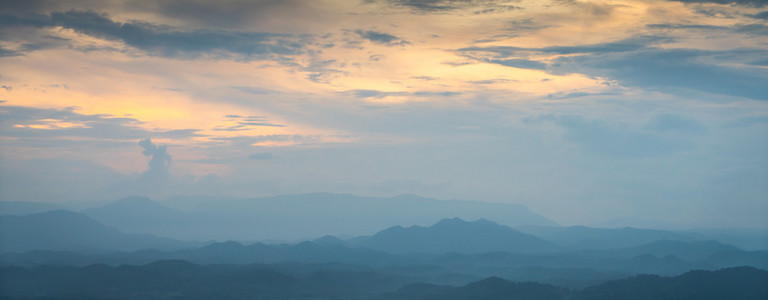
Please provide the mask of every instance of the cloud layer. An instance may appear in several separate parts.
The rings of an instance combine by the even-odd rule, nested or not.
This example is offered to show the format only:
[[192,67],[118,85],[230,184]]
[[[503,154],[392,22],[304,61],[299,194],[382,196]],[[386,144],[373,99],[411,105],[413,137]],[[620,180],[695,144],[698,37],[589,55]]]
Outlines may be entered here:
[[160,198],[184,193],[243,197],[321,191],[377,195],[409,193],[432,197],[520,203],[563,224],[598,222],[621,216],[705,226],[765,227],[768,192],[768,101],[768,30],[765,1],[482,1],[441,0],[311,1],[120,1],[38,0],[0,3],[0,170],[1,198],[25,201],[104,200],[137,193]]

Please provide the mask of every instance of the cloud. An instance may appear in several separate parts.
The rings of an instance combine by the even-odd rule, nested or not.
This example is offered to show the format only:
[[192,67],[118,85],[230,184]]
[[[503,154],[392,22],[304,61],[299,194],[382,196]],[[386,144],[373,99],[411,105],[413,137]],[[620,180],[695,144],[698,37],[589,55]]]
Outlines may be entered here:
[[148,138],[139,141],[139,145],[145,150],[141,153],[150,158],[149,164],[149,169],[142,174],[142,179],[151,183],[156,183],[168,180],[171,176],[169,170],[173,158],[167,153],[167,145],[157,146]]
[[538,48],[526,48],[502,46],[480,47],[467,47],[456,50],[457,53],[472,56],[473,53],[481,53],[492,54],[499,58],[507,57],[517,55],[523,55],[527,53],[540,53],[561,54],[565,55],[570,54],[592,54],[613,53],[634,51],[648,48],[655,44],[672,41],[672,38],[661,36],[651,36],[649,35],[629,38],[613,42],[602,43],[571,46],[554,46]]
[[[458,49],[457,54],[481,62],[497,64],[512,67],[547,71],[552,74],[558,75],[575,73],[615,80],[625,85],[664,90],[668,92],[683,89],[763,100],[768,100],[768,73],[763,69],[751,67],[760,64],[760,58],[768,55],[768,51],[760,49],[741,49],[721,51],[713,51],[690,49],[660,48],[654,45],[673,40],[662,36],[642,36],[613,42],[575,46],[559,46],[536,48],[498,47],[470,47]],[[526,58],[535,54],[548,54],[563,55],[546,61],[537,61]],[[764,27],[748,27],[749,32],[761,32]]]
[[668,0],[670,1],[686,3],[709,4],[731,4],[747,6],[756,7],[762,7],[768,5],[768,1],[764,0]]
[[398,45],[401,46],[406,45],[411,43],[401,39],[395,36],[385,33],[378,32],[372,31],[368,31],[356,30],[355,32],[361,37],[374,43],[387,45],[392,46]]
[[764,11],[756,14],[750,15],[749,16],[756,19],[768,20],[768,11]]
[[621,94],[622,93],[610,92],[599,93],[577,92],[573,92],[569,93],[558,93],[550,94],[546,96],[549,99],[568,99],[585,97],[592,96],[620,96]]
[[660,89],[664,89],[668,91],[680,88],[724,95],[737,96],[761,100],[768,100],[768,85],[763,84],[768,81],[768,72],[756,68],[721,65],[708,62],[707,59],[716,56],[722,57],[728,53],[686,49],[649,49],[627,53],[566,57],[558,58],[552,71],[587,74],[614,79],[626,85]]
[[546,63],[531,60],[523,59],[490,59],[484,61],[490,63],[511,67],[529,69],[539,70],[543,70],[547,67]]
[[[520,8],[509,3],[517,3],[518,1],[481,0],[384,0],[383,2],[392,6],[406,7],[420,13],[444,13],[461,9],[472,10],[474,14],[486,14],[503,12]],[[369,0],[366,2],[377,2],[374,0]]]
[[18,56],[22,54],[17,51],[8,49],[1,47],[0,48],[0,57]]
[[403,91],[391,92],[375,90],[363,89],[358,89],[356,90],[349,90],[341,93],[354,96],[355,98],[366,99],[371,98],[378,99],[393,96],[398,96],[405,97],[409,96],[418,97],[423,97],[440,96],[447,97],[461,94],[459,92],[449,91],[436,92],[432,91],[421,91],[409,92]]
[[104,139],[134,139],[149,136],[167,138],[186,138],[203,136],[197,133],[197,129],[160,130],[152,131],[140,127],[145,124],[136,119],[102,114],[87,115],[78,113],[75,107],[60,109],[39,108],[5,105],[1,105],[0,110],[0,125],[4,129],[0,132],[1,136],[12,137],[39,138],[43,140],[53,137],[63,138],[68,137]]
[[224,116],[230,121],[235,121],[237,124],[230,126],[217,126],[211,130],[218,131],[243,131],[252,130],[256,127],[286,127],[286,125],[272,123],[268,122],[266,117],[262,116],[251,116],[229,115]]
[[112,21],[108,15],[90,11],[71,10],[63,12],[54,12],[49,15],[32,13],[18,14],[3,14],[4,21],[0,22],[0,26],[7,27],[29,26],[38,27],[49,27],[58,26],[71,29],[84,34],[104,39],[122,41],[127,45],[144,51],[151,55],[180,58],[194,58],[202,56],[240,59],[244,60],[267,59],[273,56],[293,56],[303,53],[304,47],[308,41],[304,38],[283,34],[260,32],[204,29],[181,31],[168,26],[139,21],[131,21],[123,23]]
[[390,4],[409,7],[420,11],[427,12],[443,11],[448,10],[453,10],[459,7],[455,3],[459,1],[435,0],[388,0]]
[[196,24],[207,27],[220,27],[230,28],[246,26],[255,22],[260,22],[274,18],[281,18],[288,15],[295,19],[310,18],[318,13],[313,10],[311,5],[306,5],[306,0],[261,0],[257,1],[243,0],[222,0],[213,2],[204,0],[165,0],[163,1],[132,1],[125,5],[127,9],[136,8],[140,10],[157,12],[164,17],[179,20],[189,24]]

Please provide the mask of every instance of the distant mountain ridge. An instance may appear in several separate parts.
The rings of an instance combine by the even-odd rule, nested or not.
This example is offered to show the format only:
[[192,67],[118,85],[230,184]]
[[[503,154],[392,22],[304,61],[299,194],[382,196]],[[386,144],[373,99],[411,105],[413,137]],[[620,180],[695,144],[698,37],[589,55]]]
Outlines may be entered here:
[[559,248],[556,244],[543,240],[531,235],[525,234],[511,228],[483,219],[472,222],[468,222],[458,218],[444,219],[429,227],[413,226],[406,228],[396,226],[380,231],[371,237],[361,237],[346,241],[349,246],[364,247],[392,253],[444,253],[448,252],[467,253],[479,253],[499,251],[520,252],[534,252],[551,251]]
[[195,217],[191,215],[178,211],[144,197],[133,196],[121,199],[103,206],[86,209],[80,212],[104,224],[118,228],[123,231],[131,233],[149,233],[167,235],[169,230],[181,230],[188,227],[190,224],[195,222]]
[[621,228],[595,228],[583,226],[554,227],[550,226],[519,226],[514,228],[525,233],[530,234],[572,249],[616,249],[639,246],[645,244],[661,240],[694,241],[693,237],[679,233],[661,230],[643,229],[629,227]]
[[[244,199],[234,199],[228,198],[221,200],[192,197],[191,201],[200,203],[190,210],[182,211],[145,198],[137,197],[126,198],[104,206],[83,211],[87,215],[106,224],[128,232],[149,233],[182,239],[255,241],[268,239],[288,241],[316,237],[329,234],[352,236],[369,234],[393,225],[431,224],[445,218],[458,217],[468,219],[485,218],[511,226],[525,225],[554,226],[554,222],[532,212],[522,205],[453,200],[439,200],[410,195],[403,195],[392,197],[365,197],[346,194],[315,193]],[[174,197],[173,203],[183,202],[184,197]]]
[[33,250],[65,250],[85,252],[100,252],[120,250],[127,251],[153,248],[162,249],[178,249],[189,246],[192,244],[150,235],[126,234],[112,227],[104,225],[82,214],[63,210],[56,210],[48,212],[23,216],[0,216],[0,252],[23,252]]

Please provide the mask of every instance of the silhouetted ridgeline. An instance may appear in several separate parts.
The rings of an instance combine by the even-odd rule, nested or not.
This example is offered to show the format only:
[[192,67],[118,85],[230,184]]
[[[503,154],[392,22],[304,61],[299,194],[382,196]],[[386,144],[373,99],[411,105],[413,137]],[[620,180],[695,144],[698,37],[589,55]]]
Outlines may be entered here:
[[694,299],[705,300],[710,299],[763,300],[768,298],[768,271],[747,267],[742,267],[711,271],[693,271],[674,277],[663,277],[652,275],[642,275],[604,283],[581,290],[567,289],[546,284],[523,282],[512,282],[494,277],[456,287],[417,283],[405,276],[399,276],[368,269],[342,265],[215,265],[203,266],[176,260],[154,262],[148,265],[111,267],[103,265],[93,265],[82,267],[46,266],[28,268],[16,267],[0,267],[0,296],[4,299],[94,298],[127,299],[379,299],[383,300],[436,299],[526,299],[534,300],[561,299],[591,300],[604,299]]

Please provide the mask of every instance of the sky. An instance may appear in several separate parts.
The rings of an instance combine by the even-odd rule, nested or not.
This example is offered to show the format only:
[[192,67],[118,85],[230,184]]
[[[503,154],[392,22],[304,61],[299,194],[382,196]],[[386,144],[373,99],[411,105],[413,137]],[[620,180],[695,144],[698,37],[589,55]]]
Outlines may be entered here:
[[176,195],[247,197],[316,192],[348,193],[366,196],[413,194],[427,197],[522,204],[562,225],[594,224],[622,217],[691,226],[768,228],[768,1],[760,0],[598,1],[388,0],[226,0],[222,1],[2,0],[0,6],[0,195],[4,201],[68,202],[111,201],[134,194],[163,199]]

